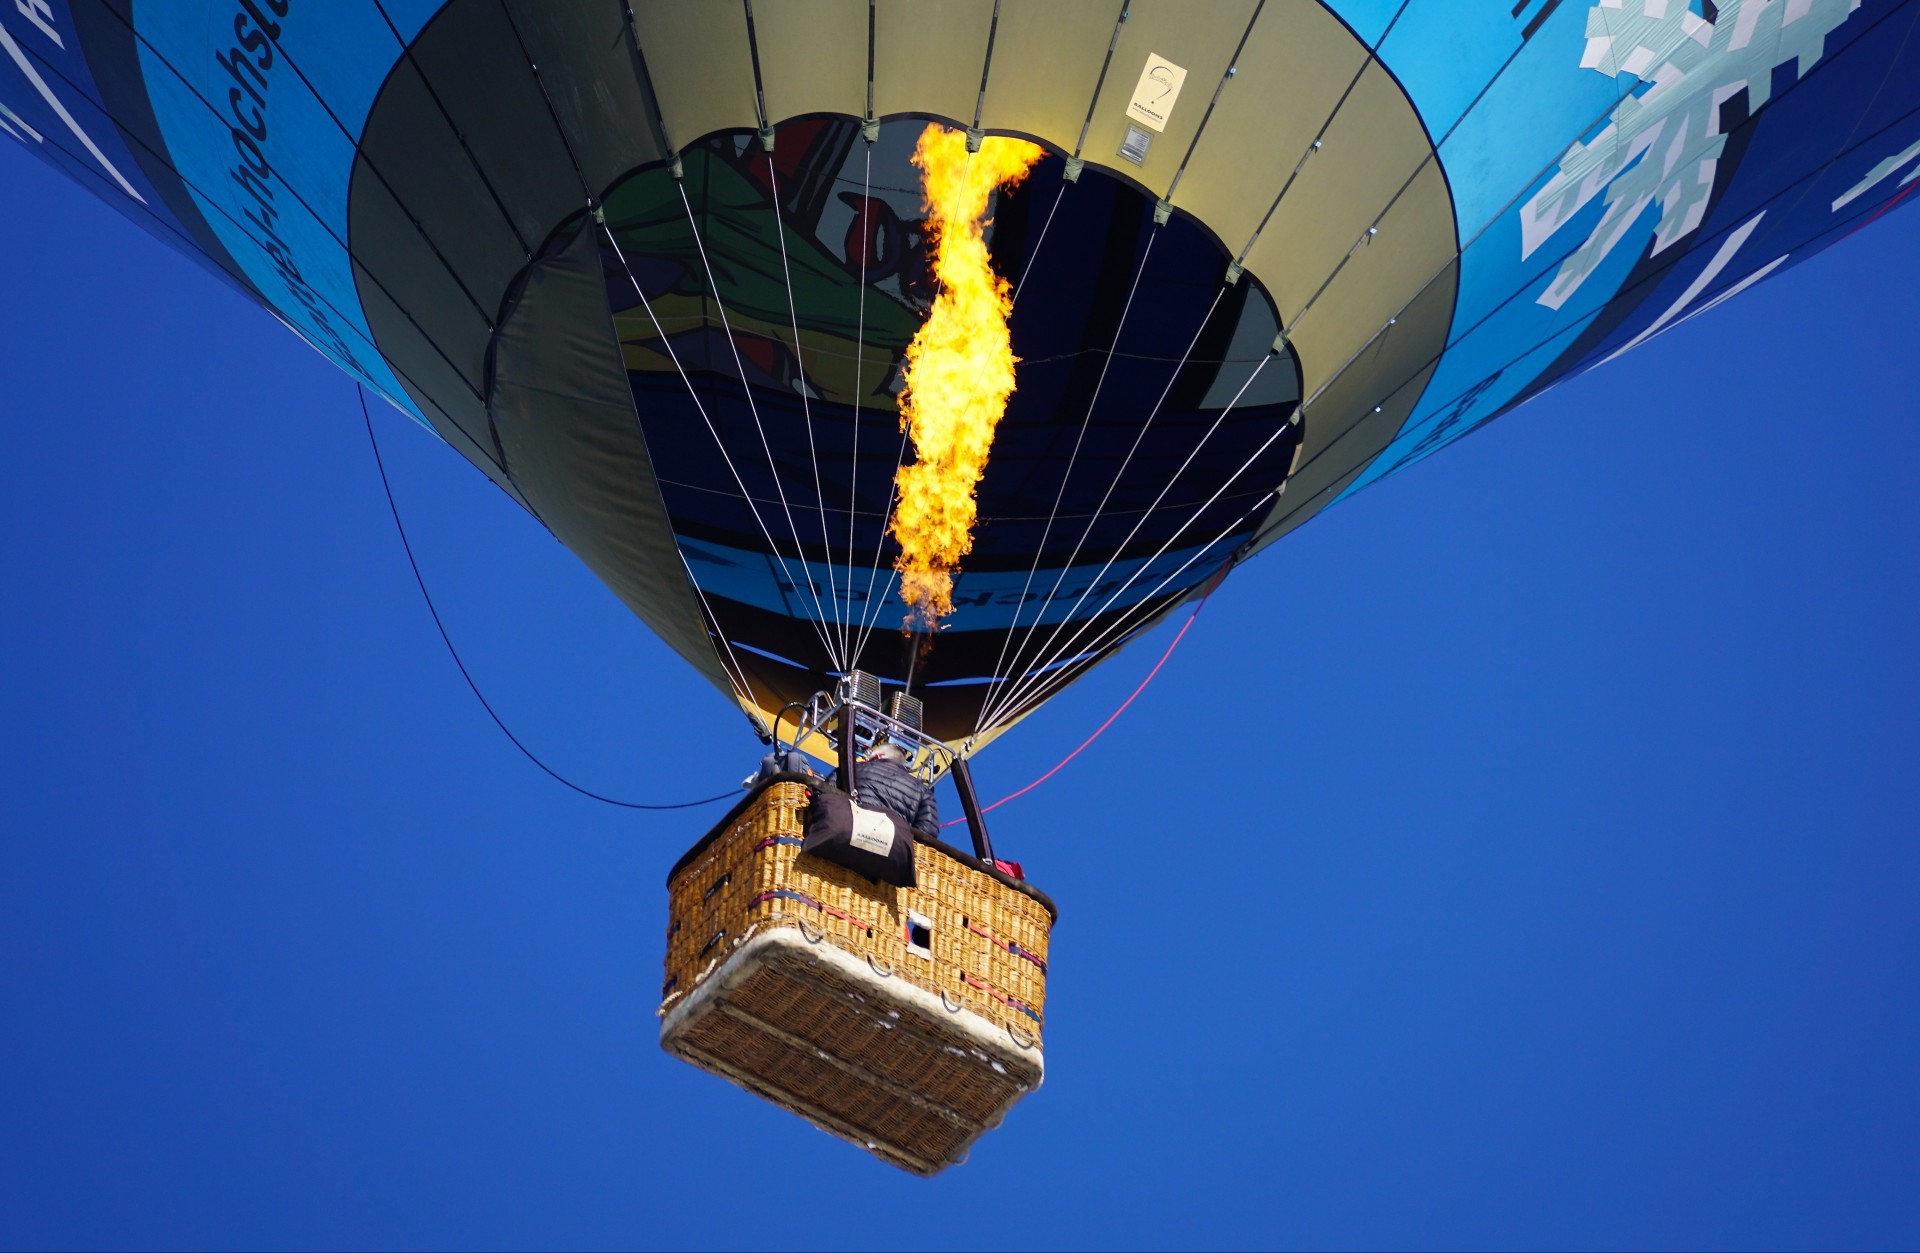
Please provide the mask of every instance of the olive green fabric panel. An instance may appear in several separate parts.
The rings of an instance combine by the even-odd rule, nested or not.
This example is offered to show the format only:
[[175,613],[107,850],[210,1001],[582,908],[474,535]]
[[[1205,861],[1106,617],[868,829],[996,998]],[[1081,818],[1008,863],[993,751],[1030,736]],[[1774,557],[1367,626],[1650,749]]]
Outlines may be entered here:
[[[1304,411],[1305,437],[1286,491],[1255,534],[1249,556],[1307,520],[1331,502],[1390,443],[1425,390],[1438,361],[1434,330],[1442,341],[1453,316],[1458,280],[1457,261],[1424,288],[1390,329],[1360,347],[1355,356],[1341,364],[1332,382],[1317,394],[1311,393]],[[1401,335],[1403,327],[1416,333]]]
[[899,113],[932,114],[969,126],[974,116],[993,14],[993,0],[879,0],[876,12],[874,75],[876,112],[882,116]]
[[368,176],[362,160],[352,184],[353,256],[361,271],[375,281],[360,283],[363,297],[369,288],[393,301],[407,319],[437,347],[441,366],[456,371],[471,395],[477,396],[484,388],[485,358],[491,332],[490,320],[472,294],[453,273],[442,255],[422,236],[406,207],[397,201],[382,181]]
[[[398,304],[384,285],[373,282],[356,256],[354,271],[359,297],[380,350],[411,397],[452,446],[506,487],[510,483],[497,458],[477,380],[480,370],[471,378],[454,364],[464,359],[471,368],[485,357],[487,338],[483,324],[477,334],[451,333],[449,324],[460,317],[460,307],[444,301],[428,311],[416,294],[408,309]],[[356,188],[355,201],[356,224],[369,223],[357,233],[370,239],[381,224],[397,239],[404,224],[380,223],[379,212],[363,208],[365,202]],[[376,254],[381,249],[363,242],[358,246]],[[452,430],[441,428],[442,419]],[[421,253],[412,254],[418,264]]]
[[[1177,207],[1198,217],[1234,256],[1246,246],[1369,56],[1363,45],[1316,0],[1268,0],[1235,63],[1236,73],[1224,89],[1173,198]],[[1373,119],[1382,132],[1420,127],[1409,104],[1399,104],[1401,115]],[[1198,85],[1190,76],[1178,109],[1205,112],[1206,97],[1188,98]],[[1297,264],[1305,255],[1290,247],[1289,259]]]
[[1339,413],[1352,415],[1320,457],[1310,462],[1302,454],[1287,482],[1287,490],[1255,533],[1245,556],[1250,556],[1331,504],[1393,440],[1423,394],[1436,366],[1432,364],[1416,372],[1407,382],[1379,400],[1377,414],[1366,400],[1378,393],[1369,380],[1358,380],[1353,373],[1329,391]]
[[516,478],[537,516],[649,627],[718,688],[732,696],[677,550],[639,424],[606,296],[596,231],[582,230],[567,245],[536,262],[510,317],[500,328],[489,404]]
[[404,389],[439,436],[523,507],[531,508],[498,460],[483,402],[400,308],[367,279],[364,269],[356,264],[355,276],[363,307],[383,355]]
[[1120,0],[1003,0],[982,119],[985,130],[1035,136],[1071,155],[1100,81],[1100,72],[1120,9]]
[[[1295,338],[1317,355],[1327,353],[1350,356],[1383,331],[1427,340],[1429,355],[1437,355],[1444,345],[1448,324],[1421,325],[1417,319],[1400,319],[1400,315],[1428,283],[1450,272],[1456,256],[1451,200],[1437,162],[1429,162],[1379,221],[1376,234],[1362,238],[1295,326]],[[1341,360],[1324,361],[1326,367],[1338,368]]]
[[755,0],[753,8],[766,112],[771,124],[809,114],[831,113],[865,118],[867,106],[868,40],[868,0]]
[[[1150,5],[1136,4],[1122,31],[1088,135],[1084,156],[1144,186],[1155,196],[1164,196],[1198,131],[1209,101],[1232,63],[1234,51],[1256,9],[1254,0],[1164,0]],[[1150,55],[1159,55],[1187,72],[1163,133],[1157,133],[1131,120],[1126,109]],[[1117,155],[1130,126],[1139,125],[1153,136],[1143,165],[1136,166]]]
[[[1327,128],[1321,149],[1305,164],[1246,260],[1246,266],[1268,283],[1289,326],[1351,250],[1361,245],[1368,228],[1432,152],[1426,134],[1397,84],[1377,62],[1369,65]],[[1411,278],[1409,297],[1446,259],[1437,254],[1423,272]],[[1441,210],[1451,228],[1451,206]]]
[[368,115],[349,193],[349,237],[358,291],[376,341],[415,403],[450,443],[524,505],[509,464],[502,464],[484,402],[488,348],[502,301],[529,257],[529,247],[585,203],[562,141],[501,4],[463,0],[444,9],[391,71]]
[[412,54],[475,164],[513,222],[519,238],[533,251],[560,222],[584,207],[587,195],[531,65],[522,52],[517,25],[498,2],[451,4],[416,40]]
[[646,0],[633,6],[634,20],[669,144],[676,150],[685,149],[697,139],[722,129],[755,129],[758,125],[752,64],[743,5],[737,0]]
[[1330,456],[1346,459],[1355,456],[1343,434],[1375,406],[1384,406],[1409,381],[1421,376],[1437,362],[1452,315],[1458,276],[1457,262],[1424,288],[1394,325],[1364,341],[1351,345],[1345,358],[1324,363],[1322,370],[1333,377],[1320,385],[1309,385],[1305,402],[1306,428],[1301,473]]
[[[1401,89],[1376,61],[1342,61],[1344,81],[1321,83],[1345,99],[1330,115],[1330,102],[1316,102],[1310,122],[1322,145],[1290,177],[1265,227],[1247,250],[1245,265],[1274,295],[1302,365],[1306,432],[1298,469],[1274,517],[1301,521],[1326,503],[1387,445],[1417,401],[1450,333],[1458,278],[1456,229],[1445,179],[1421,123]],[[1347,48],[1360,48],[1342,28]]]
[[[527,250],[510,219],[427,84],[408,59],[397,63],[380,91],[364,132],[351,188],[355,198],[352,243],[357,255],[368,256],[371,248],[431,248],[490,317],[495,311],[498,299],[527,260]],[[359,226],[360,197],[376,195],[385,188],[399,203],[399,210],[418,227],[388,225],[378,232]]]
[[[499,280],[494,287],[466,287],[448,265],[456,243],[442,251],[439,240],[458,241],[464,232],[442,228],[437,238],[424,234],[418,221],[381,180],[370,175],[364,156],[357,166],[350,191],[351,240],[357,291],[376,342],[413,400],[437,427],[443,417],[458,433],[441,432],[450,444],[506,487],[508,478],[498,460],[482,399],[492,326],[478,301],[497,306],[499,292],[511,278],[520,254],[510,244],[489,260],[479,249],[464,254],[466,273]],[[389,148],[382,163],[384,168],[432,170],[434,161],[412,164]],[[435,203],[430,194],[417,198],[422,205]]]

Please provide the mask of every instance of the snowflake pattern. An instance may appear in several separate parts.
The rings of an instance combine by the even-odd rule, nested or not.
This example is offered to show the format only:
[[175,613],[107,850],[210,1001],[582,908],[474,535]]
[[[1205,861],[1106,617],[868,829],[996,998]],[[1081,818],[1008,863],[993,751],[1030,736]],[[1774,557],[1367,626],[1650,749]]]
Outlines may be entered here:
[[1684,0],[1597,0],[1588,15],[1582,67],[1611,77],[1631,75],[1641,86],[1620,101],[1601,131],[1567,149],[1552,180],[1521,209],[1522,258],[1530,256],[1603,190],[1607,209],[1584,243],[1563,264],[1537,302],[1557,310],[1583,285],[1654,200],[1661,204],[1652,253],[1658,254],[1696,229],[1706,213],[1726,135],[1721,128],[1723,106],[1744,92],[1747,114],[1756,112],[1771,99],[1775,69],[1797,61],[1796,76],[1804,76],[1824,53],[1826,38],[1860,7],[1861,0],[1726,0],[1697,12]]

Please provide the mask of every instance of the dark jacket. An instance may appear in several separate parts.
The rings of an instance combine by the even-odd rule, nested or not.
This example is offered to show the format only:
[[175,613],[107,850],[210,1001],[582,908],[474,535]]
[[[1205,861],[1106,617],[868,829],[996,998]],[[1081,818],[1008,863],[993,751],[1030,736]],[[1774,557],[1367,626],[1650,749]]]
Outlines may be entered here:
[[[940,828],[937,801],[932,787],[899,763],[883,758],[860,762],[856,773],[858,792],[856,799],[867,806],[878,805],[891,811],[920,831],[937,835]],[[834,786],[843,787],[840,771],[836,771],[829,782]]]

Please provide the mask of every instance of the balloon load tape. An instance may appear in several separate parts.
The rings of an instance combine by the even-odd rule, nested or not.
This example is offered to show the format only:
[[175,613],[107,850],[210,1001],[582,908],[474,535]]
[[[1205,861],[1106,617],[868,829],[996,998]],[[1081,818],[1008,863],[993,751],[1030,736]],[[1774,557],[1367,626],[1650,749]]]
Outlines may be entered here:
[[798,779],[766,781],[676,866],[668,881],[670,904],[661,1034],[663,1049],[755,1093],[903,1169],[928,1176],[964,1159],[971,1145],[1044,1079],[1041,1042],[1052,906],[1044,895],[960,851],[921,837],[912,841],[915,887],[874,881],[843,865],[803,852],[813,788]]

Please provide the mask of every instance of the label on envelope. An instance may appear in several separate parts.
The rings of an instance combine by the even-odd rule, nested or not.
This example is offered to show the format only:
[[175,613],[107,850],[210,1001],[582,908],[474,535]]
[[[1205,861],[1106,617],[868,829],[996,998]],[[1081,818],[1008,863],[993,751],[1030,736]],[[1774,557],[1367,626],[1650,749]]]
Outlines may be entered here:
[[1187,71],[1156,54],[1149,54],[1127,109],[1127,114],[1158,132],[1163,130],[1180,93]]

